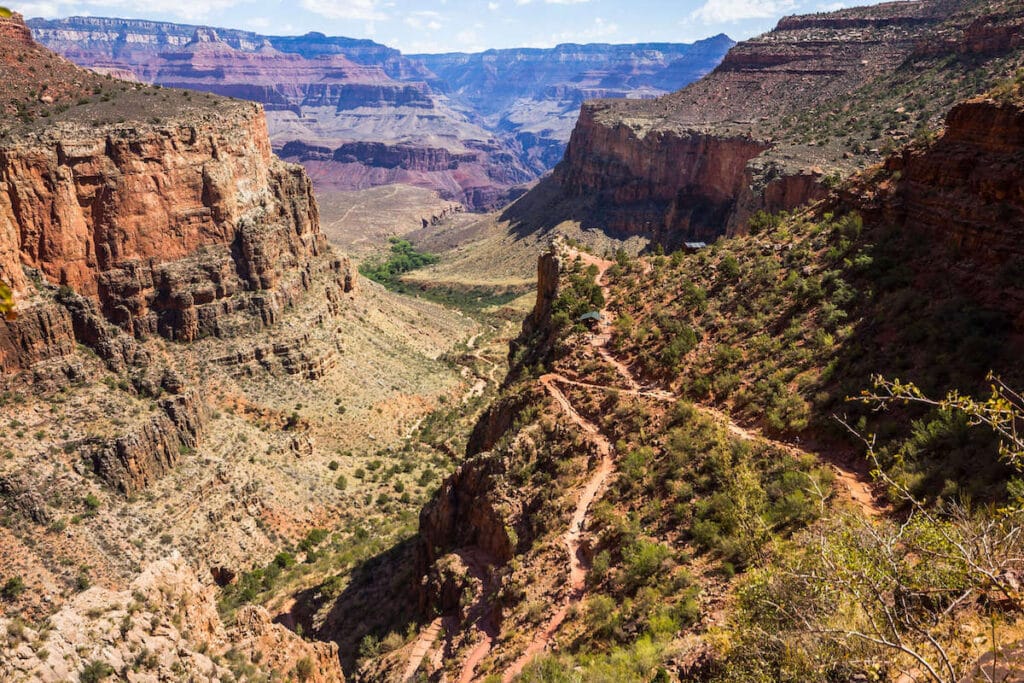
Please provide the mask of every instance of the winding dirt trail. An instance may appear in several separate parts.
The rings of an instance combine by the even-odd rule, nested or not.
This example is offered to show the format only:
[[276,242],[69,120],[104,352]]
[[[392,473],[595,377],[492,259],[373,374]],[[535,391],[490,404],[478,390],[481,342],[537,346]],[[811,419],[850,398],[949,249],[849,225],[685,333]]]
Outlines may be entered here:
[[[510,683],[534,657],[546,650],[566,617],[570,608],[581,600],[585,592],[585,583],[590,561],[580,549],[591,506],[604,489],[615,470],[613,445],[592,422],[582,416],[557,384],[582,384],[551,372],[538,380],[573,423],[578,426],[595,448],[600,459],[597,467],[576,495],[576,505],[568,528],[562,538],[569,558],[569,580],[568,589],[560,605],[543,628],[538,631],[522,654],[507,668],[502,677],[503,683]],[[587,265],[595,265],[598,270],[596,281],[601,288],[605,301],[596,333],[592,336],[591,343],[604,356],[607,352],[605,346],[611,337],[608,309],[609,291],[604,281],[604,275],[613,262],[580,252],[573,252]],[[609,353],[607,359],[613,365],[617,364]],[[631,386],[639,391],[639,385],[634,382]]]
[[493,608],[485,601],[491,592],[489,584],[489,568],[496,564],[493,559],[487,555],[477,546],[456,551],[468,569],[469,574],[480,581],[481,586],[467,612],[466,620],[473,622],[481,638],[470,651],[463,663],[457,683],[470,683],[475,679],[476,669],[490,652],[499,632],[498,622],[495,617]]
[[442,624],[442,618],[438,617],[432,621],[428,627],[421,632],[413,645],[410,659],[402,679],[404,682],[412,681],[424,658],[430,651],[441,632]]
[[[839,483],[846,492],[849,498],[861,511],[870,516],[880,516],[888,509],[877,500],[871,485],[864,476],[836,458],[824,453],[808,451],[791,444],[766,437],[758,431],[742,427],[723,411],[695,403],[695,408],[724,424],[729,432],[741,439],[768,443],[796,457],[800,457],[809,454],[831,467]],[[595,257],[584,252],[572,251],[572,255],[578,255],[586,265],[594,264],[598,269],[596,281],[600,287],[606,301],[598,331],[590,341],[602,359],[613,367],[627,385],[627,389],[613,388],[619,392],[667,401],[674,401],[679,398],[669,391],[645,388],[636,379],[629,367],[614,357],[607,347],[611,337],[611,322],[607,304],[611,301],[610,290],[605,279],[606,272],[614,262]],[[579,386],[601,390],[611,390],[611,387],[576,382],[560,377],[559,381]]]
[[565,619],[571,606],[580,601],[585,593],[585,582],[590,560],[581,551],[582,538],[591,506],[603,490],[614,471],[614,447],[595,425],[577,412],[570,401],[558,387],[557,382],[568,381],[558,374],[549,374],[541,377],[539,381],[567,415],[588,437],[597,450],[601,461],[577,495],[575,508],[568,529],[562,537],[569,557],[569,589],[561,604],[544,627],[536,633],[524,652],[505,671],[502,678],[503,683],[507,683],[514,679],[533,658],[545,650]]
[[[616,370],[626,387],[589,383],[571,379],[557,373],[545,374],[538,380],[571,421],[578,426],[595,448],[600,459],[597,467],[576,494],[576,504],[569,526],[562,539],[569,557],[568,588],[559,605],[543,628],[538,630],[523,653],[503,672],[502,683],[510,683],[534,657],[546,650],[567,616],[570,608],[584,598],[589,560],[581,549],[591,507],[603,491],[615,470],[614,447],[597,426],[578,412],[558,384],[603,391],[613,391],[668,402],[675,402],[680,398],[670,391],[644,386],[636,378],[628,366],[616,358],[607,348],[612,335],[609,309],[610,291],[605,280],[606,272],[614,262],[573,250],[570,255],[579,257],[584,264],[598,267],[596,280],[606,300],[597,328],[591,336],[591,345],[602,359]],[[485,602],[489,594],[487,567],[493,564],[480,557],[478,547],[460,551],[471,575],[479,579],[482,587],[468,611],[466,621],[473,620],[481,638],[469,652],[461,667],[458,683],[471,683],[477,679],[476,668],[490,653],[500,631],[494,612]],[[854,471],[818,452],[811,455],[830,465],[852,501],[866,514],[877,516],[885,512],[876,499],[870,485]],[[768,438],[758,431],[740,426],[727,414],[714,408],[695,404],[695,408],[724,425],[730,433],[741,439],[768,443],[795,456],[801,457],[809,453],[793,445]],[[442,628],[442,619],[435,619],[415,642],[403,681],[411,680],[425,657],[433,650],[436,664],[440,665],[439,650],[433,648]],[[473,348],[474,337],[467,346]]]

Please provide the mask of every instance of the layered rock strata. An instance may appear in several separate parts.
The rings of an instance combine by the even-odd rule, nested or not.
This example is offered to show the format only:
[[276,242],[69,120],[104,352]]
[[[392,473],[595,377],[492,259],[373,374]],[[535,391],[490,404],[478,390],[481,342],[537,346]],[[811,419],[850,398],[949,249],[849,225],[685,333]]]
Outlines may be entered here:
[[[342,290],[353,287],[347,261],[332,256],[321,231],[311,185],[300,167],[274,160],[259,106],[238,103],[227,112],[161,124],[122,124],[99,130],[69,125],[27,134],[0,147],[0,273],[25,303],[23,314],[0,331],[0,363],[9,370],[67,352],[72,339],[71,313],[44,303],[33,305],[37,288],[27,273],[96,301],[103,318],[139,338],[155,335],[180,341],[231,334],[272,324],[319,273],[328,272]],[[99,331],[89,334],[81,322],[78,336],[84,343],[96,343]]]
[[753,212],[788,210],[825,196],[840,176],[884,159],[887,145],[899,144],[914,133],[940,124],[945,99],[974,95],[1006,75],[1020,59],[1018,26],[1024,18],[1019,7],[1006,2],[995,8],[948,0],[898,3],[783,19],[774,31],[735,46],[711,75],[678,92],[651,102],[604,101],[585,104],[563,162],[554,172],[563,196],[590,203],[589,221],[618,233],[643,235],[670,245],[740,231]]

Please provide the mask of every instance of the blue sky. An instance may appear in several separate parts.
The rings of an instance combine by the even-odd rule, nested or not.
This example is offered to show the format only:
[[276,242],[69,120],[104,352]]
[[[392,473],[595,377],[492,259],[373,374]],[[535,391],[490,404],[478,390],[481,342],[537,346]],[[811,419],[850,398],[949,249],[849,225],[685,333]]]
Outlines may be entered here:
[[782,15],[821,11],[865,3],[825,0],[173,0],[35,0],[9,5],[27,17],[56,17],[76,15],[119,16],[242,28],[270,34],[299,34],[314,30],[334,35],[373,39],[408,53],[462,51],[525,46],[547,47],[566,42],[687,42],[724,32],[738,40],[769,30]]

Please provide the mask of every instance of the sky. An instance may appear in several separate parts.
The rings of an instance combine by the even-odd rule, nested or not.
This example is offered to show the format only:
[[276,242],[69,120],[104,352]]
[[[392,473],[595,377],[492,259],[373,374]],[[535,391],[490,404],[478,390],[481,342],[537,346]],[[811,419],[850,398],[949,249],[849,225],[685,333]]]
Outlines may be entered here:
[[314,31],[357,38],[368,38],[409,53],[430,52],[480,51],[491,48],[548,47],[567,42],[583,43],[690,42],[724,32],[737,41],[770,30],[780,17],[789,14],[825,11],[867,2],[823,0],[36,0],[20,3],[15,1],[8,5],[28,18],[85,15],[139,18],[246,29],[273,35],[293,35]]

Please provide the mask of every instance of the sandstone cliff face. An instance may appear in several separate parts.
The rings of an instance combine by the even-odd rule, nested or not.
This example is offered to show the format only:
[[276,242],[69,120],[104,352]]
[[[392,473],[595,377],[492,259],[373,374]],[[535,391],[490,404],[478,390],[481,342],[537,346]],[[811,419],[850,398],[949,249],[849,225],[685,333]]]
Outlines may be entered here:
[[225,116],[212,115],[165,124],[124,124],[97,131],[76,125],[26,135],[0,148],[0,273],[27,305],[21,319],[5,325],[0,359],[4,368],[23,367],[43,358],[64,353],[70,340],[67,334],[69,315],[44,304],[38,311],[30,305],[35,288],[23,268],[36,269],[46,281],[70,289],[97,302],[104,317],[137,337],[156,335],[183,342],[273,324],[284,307],[308,287],[314,274],[332,270],[342,288],[353,285],[347,263],[331,256],[320,228],[311,186],[301,169],[274,159],[259,107],[239,104]]
[[[617,233],[640,234],[673,246],[683,241],[739,232],[752,212],[788,210],[825,196],[836,177],[884,160],[887,147],[899,146],[915,132],[941,124],[943,98],[973,96],[1012,72],[1020,49],[1019,28],[1024,17],[1020,7],[1006,1],[989,7],[951,0],[933,0],[915,3],[896,3],[783,19],[772,32],[735,46],[713,73],[685,89],[651,102],[601,102],[585,104],[563,161],[554,174],[565,195],[588,203],[589,222]],[[969,52],[971,61],[956,58]]]
[[1024,262],[1024,248],[1019,237],[1024,228],[1024,105],[1018,101],[980,98],[956,105],[948,114],[946,131],[933,145],[909,147],[887,161],[886,170],[894,175],[887,190],[868,198],[860,185],[845,199],[868,213],[922,235],[924,239],[948,244],[957,257],[950,271],[979,301],[1013,315],[1018,327],[1024,326],[1024,290],[1019,279]]
[[134,494],[172,470],[182,457],[195,449],[208,417],[208,408],[196,391],[189,392],[159,401],[160,414],[132,431],[93,448],[91,454],[94,472],[105,481],[127,495]]
[[392,169],[397,168],[427,172],[443,171],[457,169],[460,163],[471,163],[477,161],[477,156],[471,153],[461,154],[454,154],[443,148],[415,147],[410,145],[399,145],[391,146],[380,143],[347,143],[333,151],[333,160],[343,163],[361,162],[370,166]]
[[562,165],[556,170],[556,176],[567,195],[593,199],[612,208],[606,215],[606,228],[618,233],[648,235],[670,243],[672,235],[686,235],[696,238],[712,238],[729,219],[737,198],[752,181],[746,165],[769,146],[747,136],[718,136],[699,131],[645,131],[631,127],[626,121],[607,126],[598,123],[597,116],[608,105],[592,104],[584,107]]

